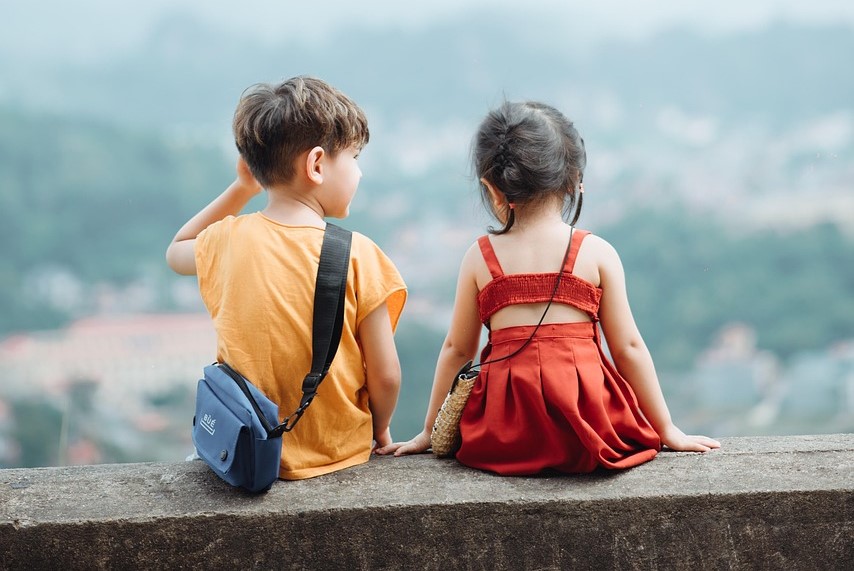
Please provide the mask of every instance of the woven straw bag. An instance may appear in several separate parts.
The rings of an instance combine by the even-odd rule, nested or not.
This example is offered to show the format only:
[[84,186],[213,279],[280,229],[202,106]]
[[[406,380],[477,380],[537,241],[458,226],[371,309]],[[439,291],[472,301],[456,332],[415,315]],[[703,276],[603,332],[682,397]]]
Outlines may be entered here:
[[[431,432],[431,447],[434,454],[439,457],[449,457],[454,456],[461,444],[460,430],[459,426],[462,413],[467,402],[477,377],[477,371],[471,371],[464,367],[456,377],[438,413]],[[470,361],[466,367],[471,366]]]

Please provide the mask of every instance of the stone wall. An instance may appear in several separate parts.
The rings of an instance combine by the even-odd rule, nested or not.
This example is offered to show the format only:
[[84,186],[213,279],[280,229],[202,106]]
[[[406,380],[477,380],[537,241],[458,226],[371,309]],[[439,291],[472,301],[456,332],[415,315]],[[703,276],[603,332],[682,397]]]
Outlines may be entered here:
[[311,480],[276,483],[268,493],[255,497],[230,488],[216,478],[202,462],[108,465],[62,468],[0,470],[0,568],[9,569],[621,569],[853,569],[854,560],[854,435],[723,439],[723,449],[703,455],[665,452],[648,464],[623,472],[599,472],[585,476],[501,477],[464,468],[452,460],[438,460],[429,455],[401,458],[374,458],[367,464]]

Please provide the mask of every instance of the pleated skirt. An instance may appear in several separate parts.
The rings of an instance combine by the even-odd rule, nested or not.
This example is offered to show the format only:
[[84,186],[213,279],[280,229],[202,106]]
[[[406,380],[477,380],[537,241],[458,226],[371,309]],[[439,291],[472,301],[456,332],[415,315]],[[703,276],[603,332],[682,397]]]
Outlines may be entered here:
[[[530,342],[518,355],[484,366],[476,381],[460,422],[462,444],[456,456],[458,461],[468,466],[507,475],[530,475],[550,469],[568,473],[587,473],[597,468],[622,469],[638,465],[654,458],[661,447],[659,436],[642,414],[630,385],[622,378],[604,354],[593,323],[543,324]],[[511,354],[528,339],[535,326],[520,326],[491,331],[489,345],[483,356],[485,360],[498,359]]]

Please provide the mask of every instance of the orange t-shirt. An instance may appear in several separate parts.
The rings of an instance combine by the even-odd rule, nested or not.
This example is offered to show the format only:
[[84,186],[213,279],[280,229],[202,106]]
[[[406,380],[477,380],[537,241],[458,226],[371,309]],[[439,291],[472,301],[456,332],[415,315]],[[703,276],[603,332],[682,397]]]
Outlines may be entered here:
[[[217,335],[217,360],[230,364],[279,405],[280,420],[294,412],[300,403],[302,379],[310,371],[314,290],[323,234],[320,228],[282,225],[258,213],[222,219],[199,234],[194,245],[200,294],[213,320]],[[386,302],[392,327],[396,327],[406,299],[406,286],[392,261],[368,238],[354,231],[346,291],[345,318],[338,352],[312,403],[293,431],[283,435],[280,477],[286,479],[307,479],[368,461],[370,455],[373,433],[363,357],[356,333],[363,318]]]

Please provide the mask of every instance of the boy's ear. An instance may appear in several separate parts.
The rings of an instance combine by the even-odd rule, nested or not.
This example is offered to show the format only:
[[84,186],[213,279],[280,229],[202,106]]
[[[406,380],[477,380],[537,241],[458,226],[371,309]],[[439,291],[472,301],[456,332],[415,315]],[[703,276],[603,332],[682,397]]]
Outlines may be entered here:
[[322,147],[317,146],[308,151],[305,161],[305,170],[307,178],[316,184],[323,184],[323,159],[325,155],[325,152]]

